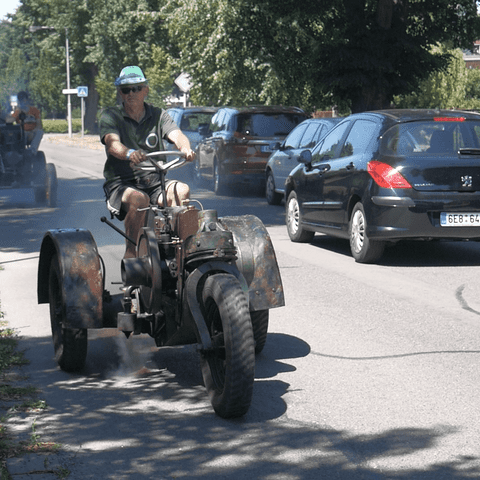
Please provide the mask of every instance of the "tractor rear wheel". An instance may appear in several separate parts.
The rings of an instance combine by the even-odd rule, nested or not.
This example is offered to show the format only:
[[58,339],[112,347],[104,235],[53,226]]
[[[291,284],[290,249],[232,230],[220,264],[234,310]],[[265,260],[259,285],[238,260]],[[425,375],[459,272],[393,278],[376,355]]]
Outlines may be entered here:
[[64,301],[62,295],[62,277],[58,257],[56,253],[52,258],[50,266],[49,277],[49,295],[51,327],[56,361],[63,371],[73,372],[82,370],[85,364],[87,352],[87,329],[76,329],[65,327],[67,321]]

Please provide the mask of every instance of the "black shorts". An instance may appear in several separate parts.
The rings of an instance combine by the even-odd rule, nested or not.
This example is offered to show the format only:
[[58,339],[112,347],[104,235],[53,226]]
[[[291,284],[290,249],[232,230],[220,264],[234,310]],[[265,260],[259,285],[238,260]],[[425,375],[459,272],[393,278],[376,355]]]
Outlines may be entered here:
[[[121,221],[123,221],[126,215],[126,211],[122,207],[122,198],[124,193],[127,188],[131,188],[138,191],[146,194],[150,199],[150,203],[157,206],[159,198],[162,192],[160,183],[155,183],[150,186],[139,185],[138,183],[132,182],[123,182],[118,180],[106,182],[103,186],[106,198],[107,207],[111,214],[112,218],[116,217]],[[166,188],[172,183],[177,182],[174,180],[168,180],[166,183]]]

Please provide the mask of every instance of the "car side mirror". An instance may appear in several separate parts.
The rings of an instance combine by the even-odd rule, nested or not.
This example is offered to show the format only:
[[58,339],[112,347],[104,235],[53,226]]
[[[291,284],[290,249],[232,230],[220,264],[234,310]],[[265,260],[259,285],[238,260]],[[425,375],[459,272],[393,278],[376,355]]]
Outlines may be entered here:
[[299,158],[298,159],[299,162],[304,164],[307,165],[311,164],[312,160],[312,155],[311,151],[307,149],[308,150],[303,150],[300,154]]
[[279,142],[274,142],[270,143],[269,147],[271,151],[276,151],[282,149],[282,144]]

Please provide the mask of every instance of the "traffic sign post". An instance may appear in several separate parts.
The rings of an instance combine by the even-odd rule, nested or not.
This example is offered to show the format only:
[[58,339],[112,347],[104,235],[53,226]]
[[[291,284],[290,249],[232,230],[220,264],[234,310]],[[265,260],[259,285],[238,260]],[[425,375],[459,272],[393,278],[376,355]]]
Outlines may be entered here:
[[[84,133],[84,98],[88,97],[88,86],[81,86],[73,89],[70,88],[64,89],[63,88],[62,93],[69,96],[72,95],[76,95],[81,98],[81,111],[82,129],[81,133],[83,139]],[[71,115],[68,115],[69,129],[69,135],[71,136],[72,127],[71,126]]]
[[191,81],[190,75],[186,73],[181,73],[174,81],[174,82],[179,88],[183,93],[184,101],[184,107],[188,106],[187,105],[187,99],[189,90],[190,90],[193,85]]
[[81,133],[82,139],[84,136],[84,99],[89,96],[88,95],[88,87],[86,86],[81,86],[77,87],[77,96],[81,98],[81,112],[82,126]]

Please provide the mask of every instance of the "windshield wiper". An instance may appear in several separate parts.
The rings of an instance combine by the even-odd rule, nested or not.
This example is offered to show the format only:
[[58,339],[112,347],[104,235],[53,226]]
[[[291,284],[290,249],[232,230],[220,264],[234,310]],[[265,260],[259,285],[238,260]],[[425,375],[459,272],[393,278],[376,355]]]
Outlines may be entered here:
[[480,148],[461,148],[457,151],[462,155],[480,155]]

